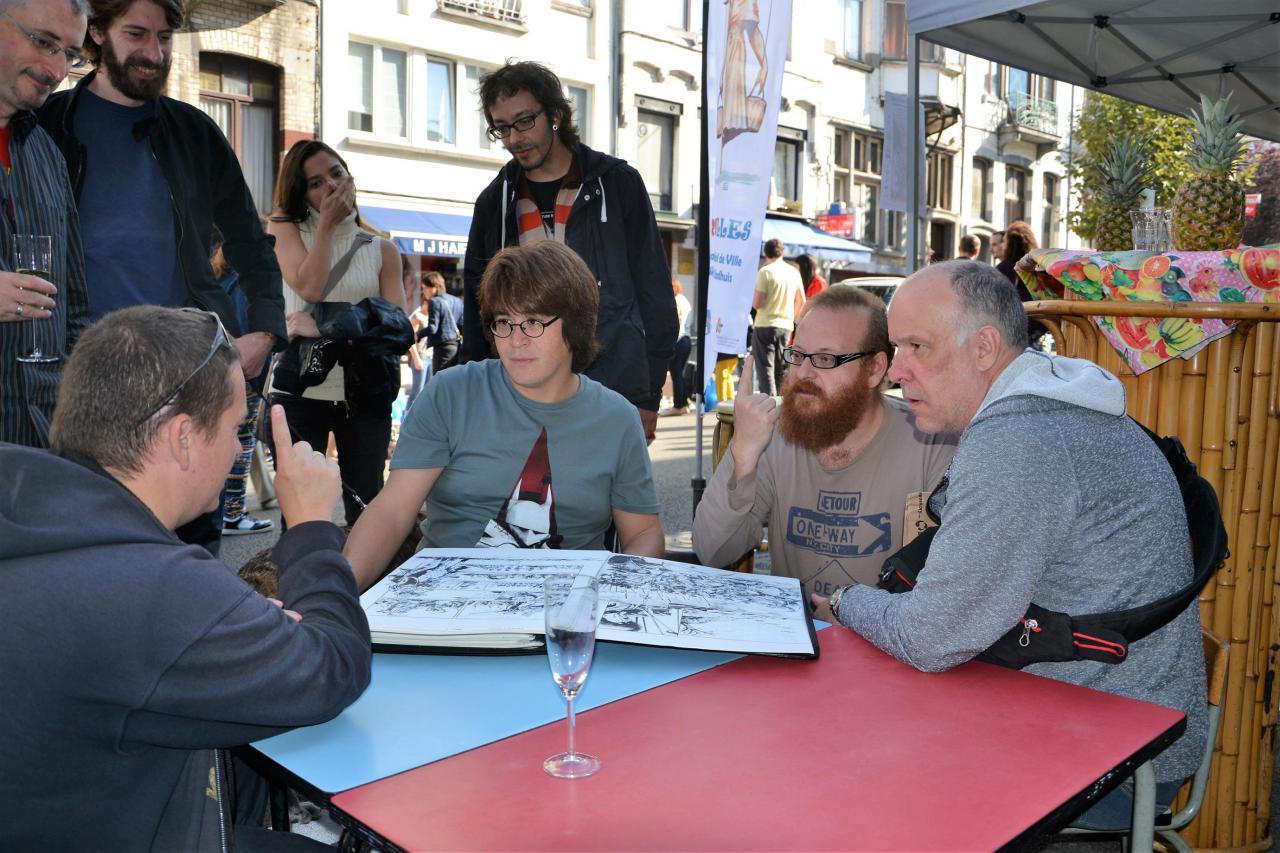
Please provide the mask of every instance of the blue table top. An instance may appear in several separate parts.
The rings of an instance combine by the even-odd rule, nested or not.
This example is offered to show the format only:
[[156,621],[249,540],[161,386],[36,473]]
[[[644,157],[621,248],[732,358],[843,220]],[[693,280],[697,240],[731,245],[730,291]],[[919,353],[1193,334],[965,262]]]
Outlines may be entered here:
[[[335,719],[322,725],[297,729],[253,744],[254,749],[323,792],[337,793],[565,718],[565,702],[552,680],[545,654],[511,656],[374,654],[371,685],[360,698]],[[575,710],[587,710],[711,668],[743,656],[735,654],[599,642],[588,681],[575,702]],[[579,744],[589,749],[589,726],[580,732]]]

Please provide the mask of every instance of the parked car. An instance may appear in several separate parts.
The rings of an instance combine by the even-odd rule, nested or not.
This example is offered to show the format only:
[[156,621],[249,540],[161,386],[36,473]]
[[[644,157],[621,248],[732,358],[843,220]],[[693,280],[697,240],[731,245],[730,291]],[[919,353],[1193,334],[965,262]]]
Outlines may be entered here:
[[888,305],[896,288],[904,280],[904,276],[888,275],[878,275],[843,279],[833,285],[837,287],[856,286],[877,296]]

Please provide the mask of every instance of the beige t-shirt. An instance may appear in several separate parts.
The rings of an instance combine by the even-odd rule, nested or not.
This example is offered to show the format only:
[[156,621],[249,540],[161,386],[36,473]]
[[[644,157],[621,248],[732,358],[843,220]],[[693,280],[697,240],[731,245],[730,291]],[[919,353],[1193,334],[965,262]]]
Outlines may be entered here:
[[727,566],[760,542],[763,524],[768,521],[772,574],[800,578],[807,596],[813,592],[829,596],[837,587],[856,582],[874,586],[885,558],[901,547],[908,520],[908,507],[912,494],[932,491],[947,468],[955,450],[955,437],[926,434],[916,430],[908,406],[897,398],[883,397],[886,411],[880,430],[856,460],[841,469],[827,470],[820,465],[816,456],[785,442],[776,430],[753,475],[734,482],[732,453],[725,453],[697,509],[692,543],[702,563],[713,566]]
[[758,272],[754,290],[766,295],[764,303],[756,312],[755,323],[756,327],[770,327],[793,331],[795,316],[795,301],[798,293],[803,293],[803,284],[798,270],[783,259],[779,259],[762,267]]

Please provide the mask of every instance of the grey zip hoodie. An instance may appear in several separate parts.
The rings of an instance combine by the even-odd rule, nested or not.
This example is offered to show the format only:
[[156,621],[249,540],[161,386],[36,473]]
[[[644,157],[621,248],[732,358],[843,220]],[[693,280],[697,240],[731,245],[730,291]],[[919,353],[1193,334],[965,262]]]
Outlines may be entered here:
[[[1074,614],[1102,612],[1145,604],[1182,587],[1193,578],[1189,539],[1180,492],[1168,463],[1140,427],[1125,416],[1125,393],[1120,381],[1089,361],[1049,356],[1029,349],[1012,362],[998,378],[962,435],[947,478],[929,504],[942,523],[915,589],[899,596],[867,587],[850,588],[842,599],[839,620],[889,654],[924,671],[943,671],[974,658],[1013,626],[1031,603]],[[1207,734],[1206,691],[1198,607],[1192,606],[1169,624],[1131,646],[1127,660],[1118,665],[1087,661],[1034,664],[1025,671],[1175,708],[1188,716],[1187,732],[1154,762],[1158,781],[1179,781],[1196,770]]]

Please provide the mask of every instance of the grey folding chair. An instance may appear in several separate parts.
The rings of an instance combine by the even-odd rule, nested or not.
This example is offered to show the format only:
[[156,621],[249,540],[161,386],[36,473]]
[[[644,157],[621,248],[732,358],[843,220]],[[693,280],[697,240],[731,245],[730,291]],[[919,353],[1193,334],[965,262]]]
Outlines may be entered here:
[[[1134,817],[1125,846],[1129,853],[1150,853],[1155,838],[1159,838],[1163,845],[1181,853],[1192,853],[1192,848],[1177,834],[1199,814],[1207,786],[1220,723],[1221,705],[1225,695],[1229,642],[1207,628],[1202,628],[1202,642],[1206,665],[1209,732],[1200,764],[1191,779],[1188,801],[1178,812],[1166,818],[1156,819],[1154,813],[1154,773],[1150,762],[1145,763],[1135,771]],[[1069,827],[1061,831],[1065,835],[1116,835],[1116,832],[1103,832]]]

